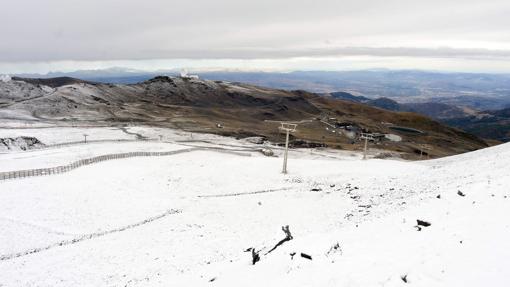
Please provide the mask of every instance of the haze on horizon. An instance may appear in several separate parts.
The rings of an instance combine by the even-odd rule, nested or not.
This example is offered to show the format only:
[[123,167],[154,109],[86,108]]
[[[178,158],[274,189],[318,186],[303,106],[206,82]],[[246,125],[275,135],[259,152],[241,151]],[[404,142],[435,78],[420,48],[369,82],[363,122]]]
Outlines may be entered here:
[[479,1],[471,0],[425,1],[391,0],[384,1],[354,0],[339,1],[335,0],[308,1],[284,0],[276,1],[264,0],[252,1],[220,0],[172,1],[156,0],[148,1],[120,0],[98,1],[51,0],[43,1],[34,0],[12,1],[1,0],[0,27],[3,27],[0,45],[0,73],[45,73],[51,71],[71,71],[81,69],[102,69],[119,66],[136,69],[153,70],[186,67],[194,69],[225,69],[281,71],[296,70],[345,70],[378,68],[401,69],[424,69],[445,71],[510,73],[510,16],[510,0]]

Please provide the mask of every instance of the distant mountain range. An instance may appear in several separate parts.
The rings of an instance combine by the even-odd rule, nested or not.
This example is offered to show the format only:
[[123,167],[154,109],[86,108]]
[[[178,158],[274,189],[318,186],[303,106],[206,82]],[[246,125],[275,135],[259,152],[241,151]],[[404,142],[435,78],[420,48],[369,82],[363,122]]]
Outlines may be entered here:
[[81,70],[70,72],[52,72],[45,74],[36,74],[32,73],[18,74],[12,75],[20,78],[41,79],[48,78],[52,79],[59,78],[71,78],[85,80],[91,82],[126,84],[133,84],[145,81],[160,75],[175,76],[179,74],[179,70],[145,71],[116,67],[115,68],[92,70]]
[[[382,97],[393,99],[401,103],[427,103],[432,102],[472,108],[478,110],[495,110],[510,107],[510,74],[448,73],[408,70],[400,71],[386,70],[368,70],[364,71],[298,71],[286,73],[272,72],[213,71],[193,71],[205,79],[239,82],[286,90],[304,90],[312,92],[325,93],[344,91],[355,95],[374,99]],[[95,82],[132,84],[142,82],[159,75],[176,76],[180,71],[175,69],[155,71],[151,72],[120,68],[113,68],[101,70],[87,70],[71,72],[55,72],[44,75],[34,74],[24,74],[15,76],[35,78],[71,77]]]
[[383,97],[392,99],[402,103],[411,103],[430,102],[443,103],[458,106],[466,106],[478,110],[499,109],[510,106],[510,75],[487,74],[448,73],[417,71],[395,71],[380,70],[376,71],[312,72],[272,73],[201,73],[203,77],[214,79],[222,79],[249,83],[266,86],[291,90],[296,89],[302,89],[313,92],[332,92],[343,91],[358,96],[362,96],[373,99]]

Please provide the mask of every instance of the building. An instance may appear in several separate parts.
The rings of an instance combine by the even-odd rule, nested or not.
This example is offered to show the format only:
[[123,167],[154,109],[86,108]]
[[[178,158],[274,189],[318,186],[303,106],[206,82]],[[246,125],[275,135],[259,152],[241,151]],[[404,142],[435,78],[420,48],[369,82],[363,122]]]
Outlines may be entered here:
[[180,73],[180,77],[184,79],[199,79],[199,76],[197,75],[191,75],[187,73],[189,72],[185,69],[182,69]]

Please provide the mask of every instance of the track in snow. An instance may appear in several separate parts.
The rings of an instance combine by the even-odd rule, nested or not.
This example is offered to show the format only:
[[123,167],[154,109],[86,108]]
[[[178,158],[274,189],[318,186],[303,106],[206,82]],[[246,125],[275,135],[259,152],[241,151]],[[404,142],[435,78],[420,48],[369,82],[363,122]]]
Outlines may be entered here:
[[210,198],[225,197],[229,197],[246,195],[250,195],[267,193],[271,193],[279,191],[284,191],[292,189],[291,187],[285,187],[283,188],[273,189],[257,191],[252,192],[238,193],[225,194],[213,195],[200,195],[197,197],[202,198]]
[[96,238],[102,237],[107,235],[120,232],[138,227],[155,221],[166,217],[173,214],[180,213],[182,212],[179,210],[171,209],[159,215],[152,217],[146,219],[142,221],[136,223],[113,229],[99,232],[87,234],[81,236],[73,239],[60,241],[43,247],[35,248],[15,253],[0,255],[0,261],[4,261],[29,255],[52,249],[57,247],[75,244],[84,241],[90,240]]

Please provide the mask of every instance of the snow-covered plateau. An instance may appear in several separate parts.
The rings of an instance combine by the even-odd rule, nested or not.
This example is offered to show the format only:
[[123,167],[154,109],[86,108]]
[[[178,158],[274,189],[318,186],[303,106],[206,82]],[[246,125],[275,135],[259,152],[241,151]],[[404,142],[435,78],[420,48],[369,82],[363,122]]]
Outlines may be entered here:
[[[282,174],[282,149],[271,145],[217,136],[143,127],[117,128],[69,128],[0,129],[0,138],[35,137],[48,146],[70,141],[74,144],[23,151],[16,150],[0,153],[0,172],[24,169],[52,167],[95,156],[134,151],[173,151],[197,147],[204,148],[167,156],[117,159],[84,166],[66,173],[0,181],[0,286],[346,286],[510,286],[510,143],[451,157],[422,161],[383,160],[371,158],[364,161],[358,152],[302,149],[289,152],[288,174]],[[274,150],[275,156],[266,156],[257,151],[263,148]],[[89,143],[78,143],[87,135]],[[133,141],[141,138],[154,139],[150,141]],[[134,140],[116,142],[108,139]]]

